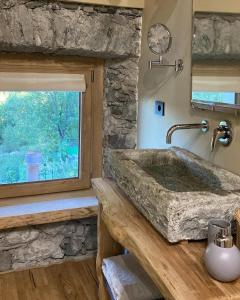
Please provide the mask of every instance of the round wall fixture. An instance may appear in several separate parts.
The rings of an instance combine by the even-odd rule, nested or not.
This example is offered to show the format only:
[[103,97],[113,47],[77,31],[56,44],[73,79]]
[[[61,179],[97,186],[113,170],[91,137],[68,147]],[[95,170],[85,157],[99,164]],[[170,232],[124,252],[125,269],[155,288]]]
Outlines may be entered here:
[[169,50],[171,48],[172,42],[172,37],[170,32],[168,28],[164,25],[160,23],[158,23],[151,26],[148,32],[148,36],[147,37],[149,49],[155,54],[160,55],[166,54]]

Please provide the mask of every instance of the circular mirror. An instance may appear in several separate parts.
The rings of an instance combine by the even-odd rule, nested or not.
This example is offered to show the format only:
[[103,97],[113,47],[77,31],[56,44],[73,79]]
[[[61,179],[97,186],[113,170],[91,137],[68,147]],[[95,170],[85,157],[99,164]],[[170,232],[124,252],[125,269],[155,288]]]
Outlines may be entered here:
[[152,25],[149,30],[147,40],[148,38],[148,45],[151,51],[155,54],[162,55],[168,52],[171,46],[172,40],[171,34],[168,28],[164,25],[160,23],[159,23]]

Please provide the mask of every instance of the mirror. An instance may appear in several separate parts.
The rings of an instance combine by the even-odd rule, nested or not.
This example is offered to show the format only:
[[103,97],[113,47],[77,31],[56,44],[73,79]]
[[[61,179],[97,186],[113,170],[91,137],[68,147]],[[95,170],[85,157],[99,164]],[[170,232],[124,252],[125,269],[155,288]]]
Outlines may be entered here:
[[[240,109],[240,19],[239,0],[229,0],[220,7],[215,0],[201,1],[203,0],[193,0],[193,5],[194,9],[193,16],[192,62],[192,107],[197,108],[216,111],[236,112]],[[231,11],[229,11],[229,2],[231,2]]]
[[148,32],[147,41],[148,39],[148,45],[150,49],[154,54],[161,55],[165,54],[168,52],[170,48],[172,43],[172,39],[171,34],[168,28],[164,25],[160,23],[158,23],[151,26]]

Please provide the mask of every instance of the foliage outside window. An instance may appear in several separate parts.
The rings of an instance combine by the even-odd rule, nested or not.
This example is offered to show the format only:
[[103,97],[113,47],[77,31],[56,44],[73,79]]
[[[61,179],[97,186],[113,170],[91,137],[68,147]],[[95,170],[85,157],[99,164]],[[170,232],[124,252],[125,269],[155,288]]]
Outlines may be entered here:
[[79,150],[80,111],[81,97],[81,93],[68,91],[32,91],[10,92],[0,92],[0,184],[8,184],[59,179],[76,178],[78,177],[80,161]]

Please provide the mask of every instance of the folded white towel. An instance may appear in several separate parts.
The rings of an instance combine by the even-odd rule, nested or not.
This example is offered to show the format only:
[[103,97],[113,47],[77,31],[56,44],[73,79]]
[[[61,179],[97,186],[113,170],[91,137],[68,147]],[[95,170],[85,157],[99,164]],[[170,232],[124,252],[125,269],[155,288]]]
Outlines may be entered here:
[[115,300],[146,300],[163,299],[159,291],[154,284],[148,275],[141,266],[133,255],[128,254],[126,255],[122,255],[109,258],[103,260],[102,270]]

